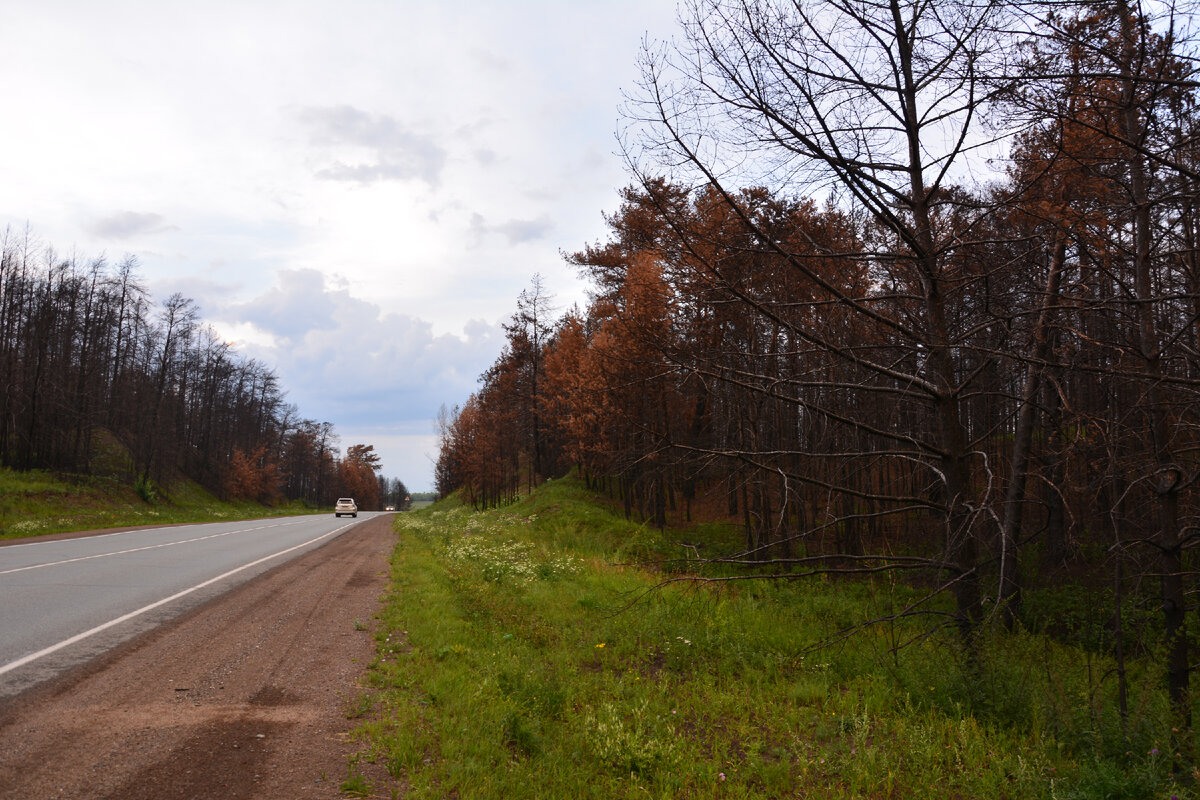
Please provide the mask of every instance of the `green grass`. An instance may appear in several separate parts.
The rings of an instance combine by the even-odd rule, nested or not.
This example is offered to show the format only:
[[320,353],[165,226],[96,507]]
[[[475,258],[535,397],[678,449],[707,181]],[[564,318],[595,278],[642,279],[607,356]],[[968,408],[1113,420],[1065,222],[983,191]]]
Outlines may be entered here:
[[81,530],[244,519],[312,513],[312,508],[296,503],[272,507],[246,502],[231,503],[218,500],[193,482],[180,481],[168,488],[155,487],[152,502],[147,502],[134,487],[112,479],[82,476],[61,476],[39,471],[22,472],[0,468],[0,539],[10,539]]
[[1112,710],[1109,665],[1097,656],[1028,633],[983,643],[977,660],[964,659],[953,639],[927,638],[894,654],[889,644],[916,631],[877,628],[815,653],[808,648],[851,620],[878,613],[905,589],[884,583],[746,583],[718,590],[681,582],[654,588],[667,574],[630,565],[629,554],[678,555],[677,538],[631,525],[592,501],[578,484],[558,480],[504,510],[479,513],[445,503],[394,520],[400,535],[392,564],[392,586],[377,626],[378,654],[367,676],[374,712],[363,717],[350,780],[361,790],[365,764],[375,765],[375,796],[502,798],[718,797],[895,798],[1159,798],[1195,796],[1173,782],[1170,757],[1158,745],[1171,736],[1154,666],[1142,664],[1133,680],[1136,713],[1122,722]]

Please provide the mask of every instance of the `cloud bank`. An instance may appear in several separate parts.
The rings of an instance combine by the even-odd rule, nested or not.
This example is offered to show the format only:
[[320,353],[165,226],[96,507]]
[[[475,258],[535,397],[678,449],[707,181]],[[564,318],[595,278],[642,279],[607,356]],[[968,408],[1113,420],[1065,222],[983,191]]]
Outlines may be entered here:
[[461,402],[475,389],[478,376],[496,359],[504,342],[500,326],[480,320],[467,321],[459,334],[436,334],[431,323],[408,315],[385,312],[379,305],[353,295],[314,269],[280,270],[273,287],[248,301],[231,303],[206,314],[212,325],[246,354],[272,366],[303,416],[334,423],[345,445],[361,441],[374,444],[383,457],[387,474],[402,478],[412,488],[427,488],[432,428],[439,406]]

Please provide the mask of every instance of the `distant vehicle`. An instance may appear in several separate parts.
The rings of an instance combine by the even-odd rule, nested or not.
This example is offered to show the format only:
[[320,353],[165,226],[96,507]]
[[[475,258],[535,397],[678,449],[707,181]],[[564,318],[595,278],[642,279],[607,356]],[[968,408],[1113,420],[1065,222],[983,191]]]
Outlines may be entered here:
[[385,511],[395,511],[395,507],[390,505],[385,507]]
[[358,506],[353,498],[339,498],[335,506],[335,517],[341,517],[344,513],[353,517],[357,517]]

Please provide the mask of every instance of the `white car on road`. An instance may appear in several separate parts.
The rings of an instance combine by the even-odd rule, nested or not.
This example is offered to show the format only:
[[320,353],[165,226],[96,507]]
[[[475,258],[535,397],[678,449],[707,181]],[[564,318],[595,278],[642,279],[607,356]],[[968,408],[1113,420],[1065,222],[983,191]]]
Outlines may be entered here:
[[335,506],[335,517],[341,517],[344,513],[353,517],[357,517],[357,504],[353,498],[339,498]]

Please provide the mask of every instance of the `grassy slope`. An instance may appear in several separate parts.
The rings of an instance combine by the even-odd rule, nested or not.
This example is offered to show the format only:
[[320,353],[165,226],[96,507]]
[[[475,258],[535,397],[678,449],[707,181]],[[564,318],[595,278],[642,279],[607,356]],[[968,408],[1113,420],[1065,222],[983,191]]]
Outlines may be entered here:
[[20,538],[52,533],[103,528],[255,518],[312,512],[300,504],[269,508],[255,503],[231,503],[220,501],[193,483],[181,481],[151,503],[145,502],[131,487],[109,479],[80,477],[69,479],[43,472],[22,472],[0,469],[0,539]]
[[377,631],[379,651],[363,694],[349,705],[348,716],[361,718],[361,752],[352,759],[344,791],[375,796],[502,798],[535,797],[1078,798],[1191,796],[1172,779],[1169,756],[1155,746],[1165,737],[1163,701],[1152,669],[1133,680],[1135,713],[1121,726],[1113,714],[1104,659],[1027,634],[986,644],[978,665],[966,665],[952,639],[924,638],[893,655],[889,646],[918,632],[884,625],[821,651],[807,648],[855,620],[883,614],[904,599],[904,587],[883,582],[742,583],[717,589],[679,582],[650,592],[667,574],[632,565],[656,555],[680,556],[674,537],[630,525],[595,503],[577,483],[557,480],[515,506],[482,514],[446,505],[399,517],[392,586]]

